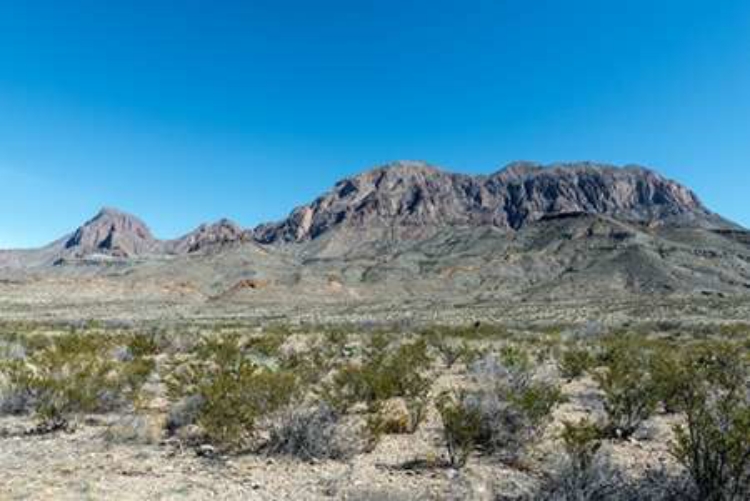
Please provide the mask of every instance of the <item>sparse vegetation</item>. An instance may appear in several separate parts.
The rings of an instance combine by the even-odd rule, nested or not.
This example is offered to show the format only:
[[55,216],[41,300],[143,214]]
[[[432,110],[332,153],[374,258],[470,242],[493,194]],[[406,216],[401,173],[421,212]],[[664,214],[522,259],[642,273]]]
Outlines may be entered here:
[[208,440],[217,445],[231,450],[245,447],[255,435],[258,420],[287,405],[295,396],[297,389],[297,378],[289,372],[275,371],[260,367],[249,358],[248,349],[236,335],[217,338],[207,338],[197,348],[197,357],[185,363],[177,365],[168,379],[169,393],[172,400],[184,405],[185,399],[194,403],[194,410],[197,424],[201,427]]
[[[394,334],[377,325],[360,332],[330,327],[302,332],[276,326],[271,333],[229,324],[218,329],[114,329],[94,323],[59,333],[19,332],[0,336],[0,404],[3,413],[35,415],[41,424],[25,431],[30,436],[67,429],[71,416],[115,412],[101,436],[110,445],[162,447],[165,440],[210,459],[229,454],[264,454],[268,461],[341,461],[353,465],[381,443],[383,455],[396,445],[430,437],[443,446],[394,468],[433,470],[447,465],[461,469],[470,461],[484,466],[500,463],[522,475],[540,479],[529,498],[551,500],[649,500],[734,501],[748,497],[750,426],[747,339],[738,335],[729,339],[700,332],[692,337],[652,336],[638,330],[580,335],[572,340],[555,330],[514,336],[505,329],[465,328],[424,335]],[[636,477],[610,458],[616,448],[629,449],[634,441],[653,441],[650,430],[663,419],[678,423],[660,446],[672,465],[669,471],[655,467]],[[575,407],[593,400],[606,411],[594,421],[555,422],[562,432],[552,435],[552,411],[566,400],[559,386],[565,380],[580,379],[565,391],[586,391],[585,400],[570,400]],[[549,446],[550,435],[559,437],[564,453],[554,468],[546,470],[531,451]],[[469,479],[473,467],[459,473]],[[150,398],[165,402],[152,408]],[[431,425],[419,428],[427,415]],[[664,423],[658,433],[670,433]],[[648,428],[640,425],[652,416]]]
[[607,433],[614,438],[625,439],[631,436],[643,422],[654,413],[659,399],[658,387],[649,369],[651,362],[651,350],[634,337],[623,337],[611,341],[606,353],[603,370],[595,372],[594,376],[604,393],[604,404],[608,418]]
[[325,399],[335,408],[345,413],[351,406],[360,403],[366,404],[371,412],[376,413],[385,401],[400,397],[406,404],[413,425],[406,427],[405,431],[413,431],[422,419],[426,398],[431,385],[430,380],[425,374],[430,364],[426,343],[423,339],[403,344],[391,351],[387,350],[388,340],[377,335],[372,340],[362,363],[350,363],[335,373],[332,383],[325,390]]
[[552,384],[536,380],[529,368],[529,360],[525,353],[515,348],[504,348],[500,356],[502,362],[489,355],[473,365],[474,385],[472,389],[442,395],[438,403],[444,429],[444,437],[451,463],[462,467],[472,450],[493,455],[506,462],[514,462],[526,444],[535,438],[549,417],[553,408],[563,399],[559,388]]
[[685,466],[695,487],[697,499],[711,501],[738,501],[750,498],[750,387],[747,376],[747,366],[740,353],[730,345],[713,343],[696,348],[685,357],[685,380],[678,389],[677,397],[686,416],[686,425],[675,427],[676,439],[673,452],[678,461]]
[[43,421],[63,420],[72,414],[109,412],[125,406],[138,404],[141,388],[153,370],[154,364],[150,358],[133,354],[127,357],[116,356],[118,347],[113,338],[90,334],[72,333],[66,335],[56,336],[46,341],[44,345],[33,350],[28,357],[5,360],[0,366],[0,371],[6,381],[6,409],[16,413],[32,411]]

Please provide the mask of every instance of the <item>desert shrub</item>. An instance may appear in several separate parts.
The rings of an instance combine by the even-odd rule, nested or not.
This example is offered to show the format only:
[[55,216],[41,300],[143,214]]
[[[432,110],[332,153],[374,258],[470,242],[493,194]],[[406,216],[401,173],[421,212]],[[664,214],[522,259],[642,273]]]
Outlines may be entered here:
[[651,358],[651,351],[632,338],[622,338],[612,344],[607,352],[604,369],[592,374],[604,393],[604,405],[608,418],[607,433],[612,437],[624,439],[630,437],[642,423],[652,415],[659,401],[659,392],[649,369]]
[[160,345],[156,333],[152,332],[147,333],[138,333],[130,335],[127,341],[126,347],[131,356],[138,358],[148,357],[157,355],[160,350]]
[[442,395],[437,403],[443,421],[444,437],[451,462],[460,466],[472,450],[498,457],[502,461],[515,462],[525,445],[535,439],[548,420],[554,407],[562,400],[560,389],[555,385],[537,378],[528,367],[528,358],[518,351],[512,350],[501,354],[504,363],[492,357],[486,357],[473,365],[471,371],[474,378],[472,387],[457,393]]
[[0,414],[18,414],[24,412],[30,405],[30,399],[31,395],[27,390],[27,385],[18,380],[21,375],[16,373],[25,367],[24,361],[27,357],[27,353],[25,347],[17,340],[10,337],[12,336],[4,336],[0,341]]
[[558,470],[544,481],[536,494],[532,499],[541,501],[686,501],[695,499],[683,476],[677,475],[662,468],[647,471],[643,476],[631,476],[613,463],[610,458],[598,456],[588,469],[581,471],[571,462],[566,460]]
[[558,366],[563,377],[569,380],[575,379],[581,376],[593,367],[595,363],[594,358],[590,351],[584,347],[572,346],[560,353],[560,358],[558,362]]
[[286,455],[305,460],[321,459],[344,460],[366,451],[377,441],[376,437],[370,434],[367,423],[356,423],[342,415],[326,404],[319,404],[311,406],[292,407],[281,413],[271,431],[270,437],[265,447],[265,452],[270,455]]
[[464,343],[460,343],[455,339],[446,337],[445,335],[437,334],[433,334],[429,339],[430,345],[436,350],[444,364],[449,369],[453,367],[461,358],[467,345]]
[[279,354],[279,350],[287,338],[286,334],[274,333],[261,336],[249,338],[246,342],[245,348],[250,352],[266,358],[276,358]]
[[603,436],[601,428],[597,425],[583,419],[577,423],[565,422],[561,434],[561,438],[563,442],[566,453],[577,470],[582,471],[587,470],[592,464],[595,456],[602,444],[602,440]]
[[750,389],[747,384],[747,367],[741,355],[729,345],[721,344],[700,346],[688,355],[685,372],[687,380],[680,388],[678,396],[681,407],[686,416],[686,425],[675,427],[676,439],[672,452],[679,462],[685,466],[693,483],[698,499],[712,501],[732,501],[750,499]]
[[48,421],[65,419],[69,414],[107,412],[127,405],[137,404],[141,388],[153,370],[153,361],[142,357],[131,357],[127,359],[118,359],[113,354],[113,343],[110,338],[97,335],[73,333],[53,337],[43,348],[36,349],[27,359],[4,362],[0,368],[17,404],[15,411],[33,410],[42,420]]
[[565,451],[565,459],[561,470],[543,489],[546,495],[545,499],[568,500],[583,500],[604,499],[611,494],[618,482],[613,482],[613,475],[594,462],[596,455],[602,444],[602,433],[599,427],[582,419],[579,423],[565,422],[561,435]]
[[683,410],[682,395],[689,390],[690,378],[688,367],[689,362],[684,351],[668,345],[660,347],[652,359],[648,368],[650,372],[656,397],[662,402],[665,413],[675,413]]
[[600,453],[604,431],[597,425],[582,419],[577,423],[565,422],[561,435],[565,453],[556,471],[543,482],[535,499],[547,501],[633,501],[640,500],[663,501],[682,501],[690,499],[690,491],[682,476],[667,472],[662,468],[648,469],[641,475],[629,475],[612,464],[610,458]]
[[426,330],[422,333],[423,337],[438,355],[446,367],[450,370],[457,362],[461,361],[468,365],[481,356],[481,350],[472,347],[469,341],[455,336],[455,332],[443,329],[435,328]]
[[241,344],[238,336],[207,337],[197,348],[198,355],[172,369],[166,380],[170,399],[178,405],[184,406],[187,398],[191,403],[195,419],[209,441],[228,450],[241,448],[256,436],[258,421],[289,403],[297,393],[298,383],[295,375],[284,371],[273,371],[260,367],[249,359]]
[[464,467],[470,455],[482,441],[483,432],[482,427],[482,421],[483,417],[480,408],[474,405],[467,405],[468,395],[464,392],[453,394],[445,393],[440,396],[436,403],[441,419],[443,427],[443,436],[451,466],[458,468]]
[[502,365],[509,370],[516,373],[529,373],[531,366],[531,359],[528,352],[520,347],[515,345],[506,345],[500,349],[499,360]]
[[426,344],[424,340],[403,344],[393,351],[387,350],[381,337],[373,342],[377,344],[370,348],[370,353],[362,364],[347,364],[335,374],[332,383],[325,390],[325,399],[336,409],[344,411],[353,404],[362,402],[373,408],[380,402],[394,398],[403,398],[409,403],[419,404],[426,396],[431,385],[430,381],[424,374],[430,363]]
[[194,425],[198,421],[204,402],[203,396],[197,394],[176,399],[172,404],[167,415],[166,428],[169,433],[174,434],[180,429],[190,425]]
[[597,461],[584,470],[578,470],[579,466],[568,459],[554,475],[545,480],[534,499],[540,501],[618,501],[655,500],[659,498],[651,496],[643,497],[635,495],[623,473],[606,460]]

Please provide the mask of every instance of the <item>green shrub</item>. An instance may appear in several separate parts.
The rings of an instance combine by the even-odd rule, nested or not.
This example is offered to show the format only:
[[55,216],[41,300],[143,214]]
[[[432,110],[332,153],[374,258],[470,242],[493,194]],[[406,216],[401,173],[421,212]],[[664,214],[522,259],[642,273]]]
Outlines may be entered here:
[[624,439],[630,437],[642,423],[652,415],[659,401],[659,391],[649,370],[651,363],[651,352],[635,339],[625,337],[610,346],[605,359],[605,368],[601,371],[594,373],[594,377],[604,393],[604,405],[608,418],[607,432],[611,437]]
[[160,346],[157,337],[155,333],[148,333],[144,334],[132,334],[127,341],[127,348],[130,354],[134,357],[139,358],[153,356],[157,355],[160,350]]
[[600,427],[583,419],[577,423],[564,422],[561,437],[564,445],[565,451],[575,470],[583,473],[587,471],[591,468],[595,456],[602,444],[603,433]]
[[437,402],[444,424],[444,437],[451,461],[460,465],[472,450],[494,456],[503,461],[511,463],[515,462],[526,445],[535,439],[548,421],[553,409],[562,399],[560,389],[555,385],[539,380],[529,368],[528,358],[519,350],[505,350],[501,355],[503,362],[493,357],[486,357],[470,367],[474,382],[470,388],[453,394],[443,394]]
[[432,383],[424,374],[430,363],[425,341],[421,340],[401,345],[393,352],[386,350],[383,338],[379,338],[374,341],[376,347],[371,347],[369,357],[361,364],[347,364],[334,375],[332,384],[325,389],[325,398],[334,408],[344,411],[353,404],[362,402],[372,407],[379,402],[398,397],[404,398],[409,402],[417,402],[425,398]]
[[741,353],[728,344],[707,343],[695,348],[687,354],[684,372],[687,380],[680,386],[677,398],[686,416],[687,425],[675,427],[676,439],[672,452],[679,462],[685,466],[694,484],[698,499],[712,501],[738,501],[750,498],[750,389],[747,385],[748,375],[747,366]]
[[590,370],[595,364],[594,357],[588,349],[582,347],[572,346],[561,353],[558,365],[562,376],[568,380],[572,380],[582,376],[586,372]]
[[153,370],[153,361],[143,357],[128,357],[120,360],[113,355],[115,344],[112,339],[101,335],[72,333],[53,337],[44,347],[36,349],[26,360],[17,360],[0,365],[0,370],[8,382],[10,388],[26,402],[25,406],[31,409],[44,421],[63,420],[70,414],[107,412],[129,404],[134,405],[138,403],[141,388]]
[[228,450],[238,449],[248,444],[256,435],[258,420],[287,405],[295,396],[299,387],[296,375],[286,371],[272,371],[258,366],[250,360],[237,335],[206,338],[196,349],[197,356],[176,366],[169,374],[167,381],[170,399],[177,404],[187,400],[194,403],[195,419],[209,441]]
[[438,399],[436,403],[441,419],[443,427],[443,436],[447,450],[450,464],[454,467],[461,468],[465,465],[472,451],[481,443],[483,434],[481,409],[477,406],[467,405],[467,395],[463,393],[454,394],[444,393]]

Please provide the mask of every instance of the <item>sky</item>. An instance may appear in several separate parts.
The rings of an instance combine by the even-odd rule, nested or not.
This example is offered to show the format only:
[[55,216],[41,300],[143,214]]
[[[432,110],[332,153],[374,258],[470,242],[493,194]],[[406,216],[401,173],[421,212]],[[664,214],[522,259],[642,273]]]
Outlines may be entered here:
[[162,239],[179,236],[203,222],[229,217],[246,226],[282,218],[294,207],[311,200],[345,176],[397,159],[423,160],[458,172],[489,173],[516,159],[550,162],[583,160],[648,166],[693,188],[711,209],[750,227],[750,3],[745,0],[533,0],[315,0],[159,0],[116,2],[72,0],[0,0],[0,248],[42,246],[74,229],[105,205],[139,214]]

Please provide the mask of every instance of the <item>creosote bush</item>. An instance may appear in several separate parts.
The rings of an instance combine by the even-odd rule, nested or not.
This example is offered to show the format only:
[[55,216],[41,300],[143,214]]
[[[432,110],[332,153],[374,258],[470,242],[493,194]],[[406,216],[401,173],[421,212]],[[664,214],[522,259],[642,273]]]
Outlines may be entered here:
[[500,361],[490,355],[472,365],[474,380],[473,388],[442,394],[437,402],[443,425],[444,438],[451,464],[458,467],[462,466],[472,451],[494,456],[503,461],[510,463],[517,461],[524,447],[536,437],[548,420],[554,407],[563,400],[559,386],[537,379],[530,368],[528,358],[523,351],[511,347],[500,352]]
[[464,392],[444,393],[437,399],[436,404],[443,424],[443,436],[451,466],[458,468],[465,466],[470,455],[477,447],[481,445],[483,436],[482,423],[483,416],[479,407],[472,405],[467,405],[468,395]]
[[240,449],[248,445],[256,434],[258,421],[288,404],[297,395],[298,385],[295,375],[284,371],[274,371],[260,367],[249,359],[248,353],[238,336],[207,337],[197,346],[195,357],[175,367],[167,377],[170,400],[184,407],[187,398],[192,403],[196,421],[209,441],[218,446],[230,450]]
[[375,335],[364,361],[358,364],[350,363],[336,372],[331,383],[324,389],[324,398],[329,404],[340,412],[346,412],[353,404],[362,403],[367,405],[370,412],[377,413],[384,401],[400,397],[405,401],[414,424],[408,431],[413,431],[422,419],[431,382],[425,374],[430,364],[426,343],[421,339],[417,341],[403,344],[392,350],[388,348],[388,341],[384,338]]
[[696,499],[710,501],[738,501],[750,498],[750,389],[747,362],[733,344],[708,343],[691,350],[683,357],[685,380],[677,389],[676,400],[686,416],[686,425],[675,426],[676,441],[672,451],[675,457],[687,470],[694,486]]
[[562,376],[568,380],[572,380],[580,377],[595,365],[595,361],[593,356],[587,348],[574,345],[568,348],[561,353],[558,365]]
[[150,358],[140,355],[118,356],[118,339],[104,335],[75,333],[55,336],[36,346],[26,358],[0,362],[0,371],[7,382],[8,389],[14,396],[14,412],[32,411],[43,421],[63,420],[72,414],[98,413],[112,411],[130,405],[138,405],[141,389],[153,370],[154,364]]
[[652,358],[652,351],[636,338],[624,336],[611,342],[606,353],[603,369],[592,374],[604,393],[604,405],[609,420],[606,430],[609,436],[614,438],[625,439],[631,436],[643,422],[653,414],[659,401],[659,393],[656,382],[649,370]]

